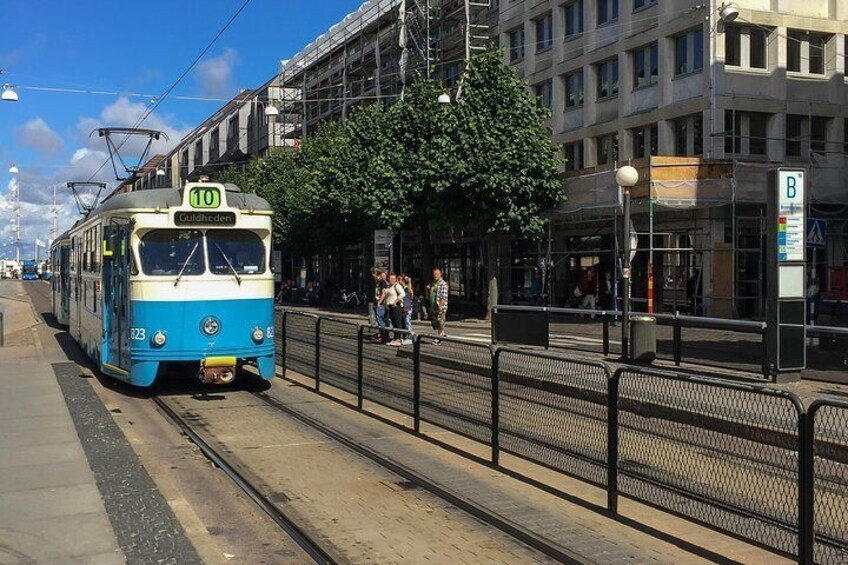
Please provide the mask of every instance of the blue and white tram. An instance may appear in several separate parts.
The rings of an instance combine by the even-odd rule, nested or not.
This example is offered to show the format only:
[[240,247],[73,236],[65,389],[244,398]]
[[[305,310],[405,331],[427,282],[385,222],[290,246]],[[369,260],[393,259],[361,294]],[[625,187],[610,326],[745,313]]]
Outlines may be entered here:
[[273,288],[273,274],[269,266],[272,209],[266,201],[255,195],[242,193],[234,184],[189,183],[182,189],[153,189],[113,195],[70,230],[69,332],[107,374],[137,386],[150,386],[170,365],[192,370],[204,383],[232,383],[242,363],[255,364],[263,378],[272,379],[275,371]]
[[69,232],[65,232],[53,242],[50,252],[53,271],[51,280],[52,311],[58,323],[67,326],[69,322],[70,295],[69,291],[70,257],[70,241]]

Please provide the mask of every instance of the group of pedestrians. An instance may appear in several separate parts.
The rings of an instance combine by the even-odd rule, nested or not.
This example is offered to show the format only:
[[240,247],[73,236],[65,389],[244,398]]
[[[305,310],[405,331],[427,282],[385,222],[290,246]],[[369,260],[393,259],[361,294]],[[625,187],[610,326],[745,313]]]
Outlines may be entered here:
[[380,343],[396,346],[412,344],[413,333],[412,320],[426,310],[432,325],[440,337],[446,336],[444,328],[448,302],[448,283],[443,279],[440,268],[433,269],[433,282],[425,288],[426,308],[416,294],[412,278],[404,274],[399,275],[374,268],[372,274],[374,281],[373,322],[381,329],[375,340]]

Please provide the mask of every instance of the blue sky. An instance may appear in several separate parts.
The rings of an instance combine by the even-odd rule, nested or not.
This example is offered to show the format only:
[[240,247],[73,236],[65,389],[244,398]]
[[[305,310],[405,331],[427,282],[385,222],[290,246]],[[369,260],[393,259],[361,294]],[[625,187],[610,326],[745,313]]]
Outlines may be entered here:
[[[61,206],[59,228],[62,232],[78,217],[73,200],[64,184],[67,180],[85,180],[103,161],[105,145],[97,136],[87,137],[91,130],[102,125],[130,126],[150,101],[127,93],[158,94],[164,91],[186,68],[238,8],[244,0],[149,0],[142,2],[91,0],[72,2],[65,0],[3,0],[0,40],[0,68],[7,72],[0,80],[17,86],[20,102],[0,104],[0,253],[15,254],[10,243],[13,214],[9,207],[16,181],[21,189],[24,253],[29,258],[36,237],[46,240],[50,231],[49,204],[56,184]],[[289,58],[361,4],[361,0],[253,0],[172,95],[229,98],[241,89],[259,86],[276,73],[280,60]],[[144,125],[169,132],[173,143],[217,109],[221,102],[167,100]],[[43,87],[123,92],[119,95],[80,94],[35,90]],[[6,170],[14,163],[21,169],[15,180]],[[106,182],[114,177],[100,176]]]

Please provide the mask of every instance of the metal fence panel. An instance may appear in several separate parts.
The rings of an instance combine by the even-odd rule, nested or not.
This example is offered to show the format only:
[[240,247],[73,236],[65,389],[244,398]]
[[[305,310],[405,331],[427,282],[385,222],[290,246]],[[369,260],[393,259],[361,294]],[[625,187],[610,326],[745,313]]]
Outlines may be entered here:
[[286,367],[312,378],[316,378],[316,325],[319,319],[314,315],[291,311],[286,311],[284,316],[285,354]]
[[798,553],[799,489],[799,418],[803,410],[797,397],[789,393],[735,383],[625,367],[615,374],[620,379],[618,484],[620,492],[662,508],[747,538],[789,554]]
[[499,405],[499,436],[501,449],[565,472],[602,486],[606,484],[608,387],[611,375],[607,365],[560,356],[502,348],[498,351]]
[[362,351],[362,396],[366,399],[399,411],[410,416],[414,414],[413,401],[413,345],[393,346],[376,342],[374,338],[379,335],[379,327],[369,326],[364,329]]
[[449,338],[438,339],[432,336],[419,336],[420,352],[420,415],[421,419],[468,437],[487,443],[491,442],[492,428],[492,349],[487,345]]
[[848,562],[848,403],[841,401],[821,400],[814,403],[810,408],[811,420],[813,424],[813,468],[814,504],[813,508],[814,552],[815,562],[825,564],[842,564]]
[[357,394],[358,356],[358,340],[359,326],[356,322],[326,318],[322,318],[320,325],[320,346],[321,350],[319,362],[320,376],[322,383],[326,383],[353,394]]

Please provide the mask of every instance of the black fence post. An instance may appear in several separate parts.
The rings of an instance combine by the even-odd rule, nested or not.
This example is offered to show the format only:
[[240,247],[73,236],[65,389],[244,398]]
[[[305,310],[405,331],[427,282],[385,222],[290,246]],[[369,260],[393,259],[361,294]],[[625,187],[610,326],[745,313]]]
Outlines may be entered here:
[[604,356],[609,356],[610,348],[609,340],[610,336],[610,316],[605,311],[602,317],[603,322],[602,329],[603,353]]
[[673,326],[673,348],[674,362],[676,366],[680,366],[682,359],[682,328],[681,323],[675,314]]
[[496,344],[498,339],[496,319],[498,315],[498,307],[494,306],[491,312],[490,329],[491,341],[493,345]]
[[547,331],[545,333],[545,349],[549,349],[550,345],[550,330],[551,316],[550,312],[547,308],[543,308],[545,315],[545,322]]
[[414,430],[416,433],[420,432],[420,400],[421,386],[420,377],[420,355],[421,335],[417,335],[414,340],[413,361],[413,400],[414,422]]
[[367,326],[361,325],[358,327],[357,338],[357,406],[360,411],[363,407],[363,368],[364,346],[364,332]]
[[799,529],[798,550],[798,560],[801,565],[813,565],[814,559],[814,438],[815,408],[811,411],[799,412],[798,427],[798,473],[799,477],[798,490],[798,525]]
[[493,352],[491,370],[491,460],[493,465],[498,466],[500,449],[499,440],[499,372],[500,356],[501,350],[499,349]]
[[281,354],[282,376],[284,379],[286,376],[286,369],[287,357],[286,352],[287,330],[287,317],[288,311],[283,310],[282,314],[281,329],[281,341],[282,339]]
[[318,391],[320,390],[320,326],[321,318],[316,316],[315,329],[315,390]]
[[618,405],[620,377],[623,369],[618,369],[608,381],[608,400],[607,469],[607,507],[610,512],[617,513],[618,507],[618,459],[619,437],[619,409]]

